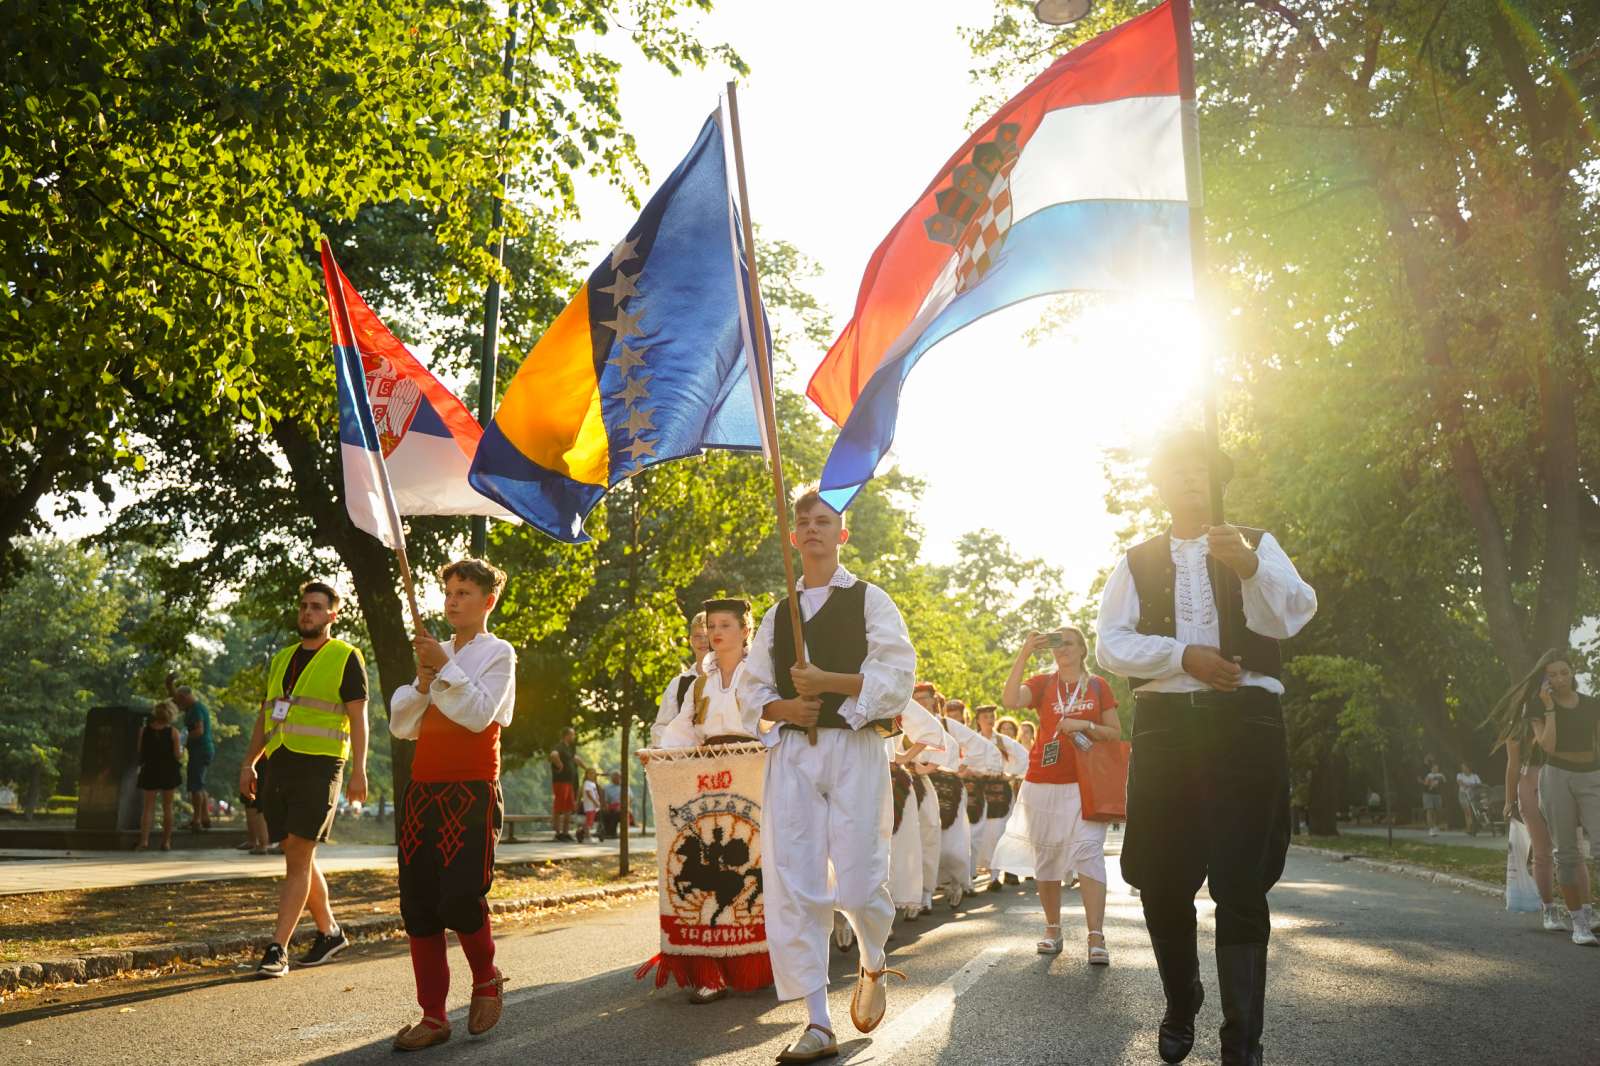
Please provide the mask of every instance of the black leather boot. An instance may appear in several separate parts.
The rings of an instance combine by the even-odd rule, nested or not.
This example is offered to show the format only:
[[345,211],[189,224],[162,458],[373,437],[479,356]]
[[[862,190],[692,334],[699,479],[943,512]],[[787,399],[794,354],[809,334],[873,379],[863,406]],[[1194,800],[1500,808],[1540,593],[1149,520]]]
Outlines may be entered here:
[[1217,965],[1224,1023],[1220,1029],[1222,1066],[1260,1066],[1263,1054],[1261,1040],[1264,1023],[1264,1004],[1267,946],[1263,944],[1243,944],[1217,948]]
[[1163,1063],[1178,1063],[1184,1061],[1192,1049],[1195,1035],[1194,1020],[1204,1001],[1203,986],[1199,978],[1196,946],[1193,940],[1185,942],[1163,942],[1151,940],[1166,1000],[1166,1010],[1158,1029],[1158,1050]]

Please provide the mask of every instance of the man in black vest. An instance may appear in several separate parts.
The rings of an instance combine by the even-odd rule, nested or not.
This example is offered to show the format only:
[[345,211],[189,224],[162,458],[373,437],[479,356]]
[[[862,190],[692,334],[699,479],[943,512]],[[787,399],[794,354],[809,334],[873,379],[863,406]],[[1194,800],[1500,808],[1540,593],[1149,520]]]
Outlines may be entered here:
[[839,564],[839,550],[849,537],[842,517],[810,490],[795,500],[793,539],[804,573],[797,586],[807,662],[798,664],[788,599],[781,600],[766,613],[751,646],[738,694],[741,705],[764,707],[763,718],[781,725],[764,736],[773,746],[767,761],[761,834],[766,933],[777,993],[781,1000],[805,999],[810,1021],[805,1031],[779,1058],[785,1062],[808,1062],[838,1055],[827,1002],[829,942],[835,908],[844,913],[854,931],[861,959],[850,1015],[862,1033],[875,1029],[886,1011],[886,942],[896,913],[888,885],[892,815],[888,754],[878,727],[888,727],[911,699],[917,660],[899,611],[884,590],[857,579]]
[[1217,970],[1222,1002],[1221,1061],[1226,1066],[1252,1066],[1261,1062],[1267,946],[1270,928],[1267,894],[1282,872],[1290,833],[1287,755],[1279,697],[1282,693],[1279,641],[1294,636],[1316,612],[1316,597],[1270,532],[1209,523],[1209,480],[1212,463],[1226,482],[1232,463],[1195,431],[1166,438],[1151,461],[1150,476],[1172,518],[1170,530],[1131,549],[1106,582],[1097,623],[1097,658],[1102,667],[1128,677],[1136,699],[1122,874],[1139,891],[1168,1006],[1159,1030],[1159,1052],[1165,1063],[1181,1062],[1193,1047],[1195,1015],[1204,999],[1197,959],[1194,897],[1204,881],[1215,904]]

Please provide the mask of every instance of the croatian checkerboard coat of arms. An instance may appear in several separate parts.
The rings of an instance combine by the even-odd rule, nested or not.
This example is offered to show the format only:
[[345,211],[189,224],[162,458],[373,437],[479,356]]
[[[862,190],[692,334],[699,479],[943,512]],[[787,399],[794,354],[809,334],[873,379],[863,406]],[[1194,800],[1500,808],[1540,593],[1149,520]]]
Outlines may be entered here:
[[763,744],[754,742],[705,748],[647,749],[647,779],[655,808],[661,941],[661,952],[641,966],[635,975],[641,978],[656,968],[656,988],[665,985],[669,976],[685,987],[751,990],[768,986],[773,981],[766,947],[760,831],[766,753]]
[[1017,144],[1020,126],[1009,123],[998,126],[990,139],[975,144],[969,160],[951,169],[949,181],[935,196],[938,211],[923,222],[929,239],[954,247],[957,253],[957,293],[963,293],[983,279],[995,262],[1012,222],[1010,174],[1021,152]]

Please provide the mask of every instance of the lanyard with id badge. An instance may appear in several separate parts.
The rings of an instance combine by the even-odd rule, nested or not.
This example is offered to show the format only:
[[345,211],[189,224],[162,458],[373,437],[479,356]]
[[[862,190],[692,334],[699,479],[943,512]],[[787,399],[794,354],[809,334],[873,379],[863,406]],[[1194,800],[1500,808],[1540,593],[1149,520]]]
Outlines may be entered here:
[[[1058,673],[1056,679],[1057,710],[1059,719],[1068,717],[1082,695],[1087,676],[1081,676],[1069,697],[1063,703],[1061,698],[1064,688]],[[1053,766],[1060,760],[1061,748],[1061,736],[1058,731],[1044,746],[1041,757],[1041,767]]]

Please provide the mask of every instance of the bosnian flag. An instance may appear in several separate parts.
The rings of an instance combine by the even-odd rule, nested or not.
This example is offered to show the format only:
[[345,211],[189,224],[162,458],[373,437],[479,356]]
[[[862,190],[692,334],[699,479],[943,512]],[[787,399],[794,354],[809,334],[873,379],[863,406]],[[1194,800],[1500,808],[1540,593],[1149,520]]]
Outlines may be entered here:
[[1193,298],[1177,26],[1170,1],[1103,34],[1061,57],[992,117],[954,155],[873,254],[860,287],[854,315],[808,384],[808,396],[841,428],[822,475],[821,495],[842,512],[870,478],[892,443],[903,381],[926,352],[940,341],[987,314],[1033,297],[1069,291],[1135,291],[1158,298]]
[[461,401],[430,373],[383,324],[340,271],[327,240],[322,241],[321,252],[330,311],[336,368],[345,502],[353,523],[391,548],[404,546],[400,515],[485,515],[515,520],[513,516],[472,488],[466,477],[483,432]]

